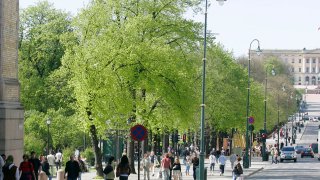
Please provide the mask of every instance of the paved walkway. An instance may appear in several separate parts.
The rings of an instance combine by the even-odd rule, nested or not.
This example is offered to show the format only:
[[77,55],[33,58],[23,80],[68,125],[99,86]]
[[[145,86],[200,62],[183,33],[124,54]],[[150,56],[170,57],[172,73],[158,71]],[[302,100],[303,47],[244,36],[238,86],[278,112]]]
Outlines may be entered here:
[[[271,165],[270,162],[263,162],[261,161],[261,157],[253,157],[252,160],[251,167],[248,169],[243,169],[244,171],[243,177],[249,176],[261,170],[267,166]],[[208,170],[207,178],[208,180],[215,179],[219,179],[223,180],[224,179],[228,179],[228,180],[232,179],[232,171],[230,162],[228,159],[225,170],[225,174],[223,176],[219,176],[219,168],[216,164],[215,169],[213,175],[210,175],[209,169]],[[82,174],[82,180],[90,180],[94,179],[95,176],[96,178],[96,172],[88,172],[90,173],[86,173]],[[185,176],[185,166],[183,165],[182,164],[183,180],[193,180],[192,176],[193,172],[192,167],[191,167],[189,176]],[[159,168],[156,168],[155,175],[150,177],[151,180],[158,180],[157,175],[159,171]],[[138,175],[136,174],[132,174],[129,176],[129,180],[138,180]],[[205,161],[205,167],[209,168],[209,164],[209,160],[207,158]],[[143,180],[143,171],[140,171],[140,179]],[[226,158],[229,159],[229,157]]]

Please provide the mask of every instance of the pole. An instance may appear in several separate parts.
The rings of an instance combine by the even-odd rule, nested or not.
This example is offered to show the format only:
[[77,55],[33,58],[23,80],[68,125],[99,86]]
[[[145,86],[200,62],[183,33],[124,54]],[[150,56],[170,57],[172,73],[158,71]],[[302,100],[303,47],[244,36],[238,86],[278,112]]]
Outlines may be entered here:
[[200,155],[199,164],[200,162],[199,173],[199,178],[200,180],[204,180],[204,161],[205,141],[204,137],[205,121],[205,85],[206,59],[206,50],[207,32],[207,13],[208,1],[206,0],[205,5],[205,18],[204,37],[204,44],[203,61],[202,88],[202,95],[201,114],[201,140]]
[[138,180],[140,180],[140,141],[138,141]]
[[[286,142],[285,143],[286,147],[288,145],[287,138],[288,140],[287,131],[287,121],[284,122],[286,122],[286,126],[285,137]],[[287,120],[289,118],[288,113],[289,100],[289,96],[287,100],[286,114]],[[293,118],[292,116],[292,120],[293,122]]]
[[278,156],[279,154],[280,150],[279,152],[280,148],[279,146],[280,142],[279,144],[279,138],[280,134],[279,131],[280,127],[279,122],[280,115],[279,102],[279,95],[278,93],[277,101],[278,115],[278,122],[277,129],[278,133],[277,131],[278,137],[277,136],[278,143],[277,141],[277,146]]
[[49,124],[47,124],[47,129],[48,133],[47,138],[48,145],[47,150],[47,155],[49,155]]
[[[266,129],[267,113],[267,82],[268,68],[266,68],[265,81],[265,91],[264,106],[264,131],[266,134]],[[263,141],[262,148],[262,161],[267,161],[266,154],[266,142]]]
[[250,52],[252,43],[255,41],[257,41],[258,45],[258,49],[260,46],[260,44],[258,39],[253,39],[255,40],[252,40],[249,47],[248,62],[248,82],[247,93],[247,97],[246,110],[247,108],[246,115],[246,143],[245,154],[243,162],[243,167],[245,168],[249,168],[250,163],[249,160],[249,148],[250,144],[249,133],[249,114],[250,108],[249,110],[250,100],[250,72],[251,54]]

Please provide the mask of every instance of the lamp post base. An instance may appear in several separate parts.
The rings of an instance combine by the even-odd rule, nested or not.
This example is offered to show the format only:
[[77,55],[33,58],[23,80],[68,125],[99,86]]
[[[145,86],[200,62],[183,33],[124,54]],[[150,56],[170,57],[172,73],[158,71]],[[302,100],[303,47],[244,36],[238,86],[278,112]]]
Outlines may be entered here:
[[267,143],[263,142],[262,151],[262,161],[268,161],[269,160],[268,155],[268,153],[266,151],[266,144]]
[[242,158],[244,158],[243,161],[243,168],[249,168],[249,157],[250,156],[246,155]]

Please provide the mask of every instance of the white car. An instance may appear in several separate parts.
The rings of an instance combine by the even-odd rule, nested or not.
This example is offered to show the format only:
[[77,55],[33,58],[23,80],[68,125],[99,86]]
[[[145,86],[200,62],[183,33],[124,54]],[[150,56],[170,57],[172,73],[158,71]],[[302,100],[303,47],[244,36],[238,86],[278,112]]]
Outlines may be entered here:
[[297,160],[297,155],[295,151],[294,147],[290,146],[286,146],[281,149],[280,162],[283,162],[283,160],[293,160],[295,163]]

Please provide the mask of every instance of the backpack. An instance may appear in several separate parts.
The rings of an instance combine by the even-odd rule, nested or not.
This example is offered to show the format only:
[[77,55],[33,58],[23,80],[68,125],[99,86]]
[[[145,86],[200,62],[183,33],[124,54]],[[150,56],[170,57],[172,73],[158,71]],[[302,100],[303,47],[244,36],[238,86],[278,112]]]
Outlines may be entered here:
[[9,169],[9,165],[5,165],[7,166],[3,166],[2,169],[4,177],[6,177],[6,179],[15,179],[15,175],[17,168],[18,167],[14,165],[10,168],[12,169]]
[[234,169],[234,173],[236,174],[240,174],[238,175],[243,174],[243,170],[241,165],[239,164],[237,164]]
[[107,175],[111,172],[113,171],[113,167],[109,164],[108,164],[103,171],[104,174]]

